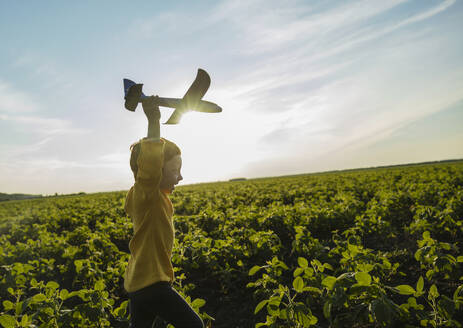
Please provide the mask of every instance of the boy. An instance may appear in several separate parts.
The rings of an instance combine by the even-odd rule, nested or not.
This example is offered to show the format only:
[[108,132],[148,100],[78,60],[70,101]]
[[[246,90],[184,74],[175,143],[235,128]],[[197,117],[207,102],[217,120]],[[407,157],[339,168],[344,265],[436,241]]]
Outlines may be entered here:
[[124,287],[129,295],[130,327],[135,328],[144,327],[151,328],[153,322],[158,315],[178,328],[204,328],[203,322],[185,300],[173,288],[174,275],[171,259],[174,237],[174,228],[172,219],[173,211],[172,204],[168,196],[174,189],[176,184],[183,179],[180,172],[182,163],[180,149],[173,143],[160,137],[160,113],[155,97],[151,96],[142,102],[144,112],[148,120],[148,132],[147,137],[132,145],[130,164],[134,174],[135,182],[127,195],[125,207],[126,213],[132,218],[134,233],[129,245],[131,255],[125,274]]

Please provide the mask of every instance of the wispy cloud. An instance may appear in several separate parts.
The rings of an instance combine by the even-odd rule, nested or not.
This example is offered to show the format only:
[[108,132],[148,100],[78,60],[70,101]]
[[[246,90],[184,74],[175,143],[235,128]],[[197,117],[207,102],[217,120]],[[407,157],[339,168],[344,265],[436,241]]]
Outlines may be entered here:
[[[283,85],[290,86],[335,72],[344,67],[360,56],[362,51],[372,52],[364,44],[378,39],[399,29],[431,17],[447,9],[454,4],[455,0],[450,0],[436,6],[405,17],[398,21],[392,17],[381,25],[366,20],[373,18],[405,2],[401,1],[360,1],[322,12],[315,12],[307,11],[309,15],[290,16],[278,15],[278,10],[268,9],[264,6],[257,6],[253,9],[258,12],[247,11],[229,15],[230,19],[245,38],[236,47],[245,51],[255,48],[260,49],[266,57],[261,57],[252,70],[245,70],[245,75],[240,74],[226,86],[238,92],[250,92],[262,90],[267,91],[279,88]],[[265,17],[267,13],[278,18],[259,21],[240,18],[239,13],[252,17]],[[268,48],[260,46],[258,42],[277,42]],[[272,28],[285,36],[275,38]],[[293,31],[292,25],[304,27]],[[228,5],[218,12],[229,10]],[[349,53],[338,56],[354,49],[357,51]],[[365,20],[366,24],[354,25]],[[294,41],[289,47],[285,42]],[[259,37],[260,34],[268,34],[267,37]],[[299,13],[304,10],[294,10]]]
[[73,127],[71,122],[67,120],[55,118],[49,118],[38,116],[10,115],[2,115],[0,118],[1,120],[6,121],[10,124],[14,124],[19,129],[29,133],[35,133],[39,134],[44,137],[55,135],[72,134],[80,134],[88,132],[87,130]]
[[340,6],[326,8],[308,5],[303,3],[293,3],[284,7],[280,2],[270,3],[266,1],[251,1],[245,6],[237,6],[235,2],[227,2],[217,8],[211,19],[221,19],[231,22],[242,36],[246,47],[239,48],[246,53],[275,52],[291,43],[290,47],[301,46],[308,43],[312,46],[316,45],[322,39],[331,33],[348,28],[381,14],[407,1],[408,0],[396,0],[392,1],[359,1],[346,3]]
[[431,17],[437,14],[446,10],[451,6],[455,4],[456,0],[445,0],[445,1],[438,5],[411,17],[398,24],[398,27],[412,23],[418,22]]
[[32,99],[27,93],[17,90],[8,83],[0,79],[0,114],[11,113],[35,112],[38,108],[37,102]]
[[34,165],[34,159],[40,157],[46,157],[53,153],[53,146],[51,145],[66,136],[81,136],[88,134],[88,130],[76,127],[70,119],[51,117],[46,112],[42,103],[29,94],[24,92],[19,91],[10,84],[5,82],[0,82],[0,122],[4,135],[9,137],[2,140],[0,148],[3,155],[0,160],[0,164],[20,167],[24,165]]

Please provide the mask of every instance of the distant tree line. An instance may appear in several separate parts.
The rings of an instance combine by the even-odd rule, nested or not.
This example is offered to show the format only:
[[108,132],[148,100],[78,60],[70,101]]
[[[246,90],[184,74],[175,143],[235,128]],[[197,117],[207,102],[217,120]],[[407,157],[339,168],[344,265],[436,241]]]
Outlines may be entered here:
[[17,193],[13,194],[0,193],[0,201],[17,200],[27,199],[36,198],[40,198],[44,196],[40,195],[22,194]]
[[44,196],[41,194],[37,195],[29,194],[24,194],[16,193],[14,194],[0,193],[0,201],[21,200],[28,199],[49,197],[70,196],[82,195],[87,194],[84,192],[77,192],[79,193],[65,194],[60,194],[56,193],[52,195],[48,195]]

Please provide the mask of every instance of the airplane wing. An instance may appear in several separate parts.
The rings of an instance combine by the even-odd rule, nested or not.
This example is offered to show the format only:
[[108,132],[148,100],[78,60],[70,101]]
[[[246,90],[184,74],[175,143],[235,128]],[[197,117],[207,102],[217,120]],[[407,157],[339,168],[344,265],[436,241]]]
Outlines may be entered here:
[[175,110],[170,117],[164,124],[177,124],[179,123],[181,118],[184,111],[183,111],[179,109],[175,109]]
[[194,81],[190,87],[187,91],[183,98],[184,104],[184,110],[194,109],[205,94],[209,87],[211,82],[210,77],[206,71],[201,69],[198,69],[197,75]]

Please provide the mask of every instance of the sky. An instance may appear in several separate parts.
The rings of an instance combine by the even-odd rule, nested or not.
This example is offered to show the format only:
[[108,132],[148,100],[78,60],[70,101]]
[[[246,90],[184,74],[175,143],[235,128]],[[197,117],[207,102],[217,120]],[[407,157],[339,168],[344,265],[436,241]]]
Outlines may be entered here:
[[[287,1],[266,0],[228,1],[51,1],[0,1],[0,187],[0,192],[44,194],[128,190],[133,183],[129,162],[131,144],[147,135],[147,123],[141,107],[133,113],[124,109],[122,78],[128,78],[142,84],[146,94],[181,98],[194,79],[198,68],[206,70],[211,77],[211,86],[203,99],[214,102],[223,108],[223,113],[187,113],[178,125],[161,125],[161,135],[177,143],[182,150],[184,184],[226,180],[239,177],[253,178],[448,159],[463,158],[463,41],[463,3],[455,0]],[[161,107],[162,123],[170,116],[172,109]]]

